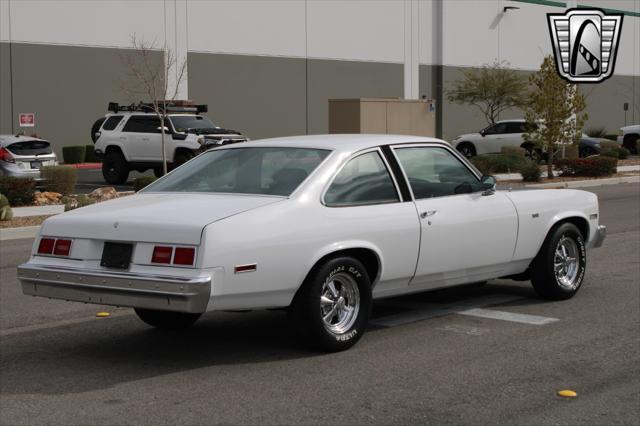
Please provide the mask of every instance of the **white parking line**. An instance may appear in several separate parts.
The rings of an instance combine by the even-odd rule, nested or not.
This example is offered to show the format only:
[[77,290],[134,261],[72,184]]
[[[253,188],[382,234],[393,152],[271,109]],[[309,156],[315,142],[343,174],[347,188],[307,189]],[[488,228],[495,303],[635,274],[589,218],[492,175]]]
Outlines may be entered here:
[[533,315],[514,313],[494,310],[477,308],[457,312],[457,314],[469,316],[515,322],[536,325],[543,325],[558,321],[557,318],[546,317]]
[[465,301],[458,302],[454,305],[444,305],[432,303],[423,303],[407,301],[406,304],[402,301],[392,300],[387,301],[383,300],[377,303],[383,306],[392,306],[395,308],[403,307],[403,303],[408,308],[413,310],[404,311],[400,313],[372,319],[370,323],[374,325],[385,327],[392,327],[437,317],[469,310],[471,308],[487,306],[523,299],[519,296],[504,295],[496,294],[469,299]]

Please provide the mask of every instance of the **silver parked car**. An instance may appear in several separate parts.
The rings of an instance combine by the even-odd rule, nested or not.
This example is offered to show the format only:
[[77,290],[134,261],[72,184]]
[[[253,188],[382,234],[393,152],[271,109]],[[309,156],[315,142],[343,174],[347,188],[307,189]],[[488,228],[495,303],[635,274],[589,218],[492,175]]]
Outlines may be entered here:
[[50,142],[36,137],[25,136],[21,135],[0,135],[0,176],[29,177],[36,179],[40,179],[40,169],[44,166],[52,166],[57,164],[57,159],[55,154],[52,149]]

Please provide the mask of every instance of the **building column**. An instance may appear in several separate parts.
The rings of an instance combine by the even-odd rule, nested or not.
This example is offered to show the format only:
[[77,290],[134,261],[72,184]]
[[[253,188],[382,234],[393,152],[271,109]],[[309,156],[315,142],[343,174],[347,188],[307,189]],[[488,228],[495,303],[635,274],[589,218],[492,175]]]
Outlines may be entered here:
[[[168,71],[168,96],[172,96],[176,88],[179,79],[181,81],[177,91],[176,99],[188,99],[188,67],[187,63],[188,41],[187,14],[187,0],[165,0],[164,4],[165,26],[165,61],[168,53],[174,56],[175,63]],[[184,64],[184,71],[180,79],[180,75]]]
[[405,0],[404,5],[404,99],[419,99],[419,0]]

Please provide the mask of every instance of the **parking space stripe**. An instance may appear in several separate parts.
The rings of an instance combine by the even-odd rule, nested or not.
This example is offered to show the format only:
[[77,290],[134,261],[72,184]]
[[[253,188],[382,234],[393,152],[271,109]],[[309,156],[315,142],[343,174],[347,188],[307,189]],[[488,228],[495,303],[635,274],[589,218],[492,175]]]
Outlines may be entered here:
[[370,322],[373,325],[385,327],[392,327],[428,319],[457,313],[477,307],[483,307],[522,299],[521,296],[494,294],[475,298],[458,302],[452,305],[442,305],[434,303],[409,301],[405,303],[401,300],[382,300],[375,303],[384,306],[392,306],[395,308],[400,308],[405,307],[409,309],[400,313],[372,319]]
[[458,312],[457,314],[476,317],[499,320],[521,323],[536,325],[543,325],[558,321],[560,319],[526,314],[522,314],[479,308],[474,308]]

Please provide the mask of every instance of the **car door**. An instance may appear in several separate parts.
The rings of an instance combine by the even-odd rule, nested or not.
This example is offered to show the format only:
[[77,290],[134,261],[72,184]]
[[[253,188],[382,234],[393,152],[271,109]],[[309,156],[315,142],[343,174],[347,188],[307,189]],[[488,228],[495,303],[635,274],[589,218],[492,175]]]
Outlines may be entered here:
[[482,150],[477,151],[483,153],[500,153],[501,147],[504,143],[504,140],[506,136],[507,128],[507,123],[496,123],[496,124],[482,131],[483,137],[480,142],[483,146]]
[[[126,149],[129,154],[131,160],[145,162],[158,162],[162,160],[162,154],[161,147],[162,143],[161,136],[161,131],[159,130],[160,122],[157,116],[149,115],[132,115],[123,128],[123,133],[126,138]],[[167,141],[171,137],[167,135]]]
[[[420,238],[420,226],[415,207],[408,193],[401,195],[394,176],[389,170],[387,161],[379,148],[357,154],[347,161],[331,181],[324,194],[322,202],[325,207],[319,220],[318,229],[327,241],[332,241],[335,247],[367,247],[375,250],[379,255],[382,267],[374,292],[376,296],[406,289],[414,273],[418,257]],[[377,277],[371,277],[372,281]]]
[[443,146],[412,146],[394,146],[394,152],[412,191],[421,225],[420,251],[415,276],[411,284],[432,288],[477,281],[499,276],[512,258],[516,243],[518,226],[516,210],[506,195],[485,188],[478,177],[454,151]]
[[501,147],[503,146],[516,147],[520,147],[524,143],[524,139],[523,135],[525,132],[525,122],[508,122],[506,128],[505,133]]

